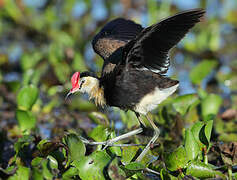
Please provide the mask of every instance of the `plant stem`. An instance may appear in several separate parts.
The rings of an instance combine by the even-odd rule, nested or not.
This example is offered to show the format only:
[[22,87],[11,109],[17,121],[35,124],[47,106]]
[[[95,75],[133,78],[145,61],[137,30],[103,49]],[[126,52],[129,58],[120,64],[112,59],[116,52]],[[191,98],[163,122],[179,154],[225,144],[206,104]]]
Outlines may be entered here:
[[228,166],[228,172],[229,180],[232,180],[232,167],[230,166]]

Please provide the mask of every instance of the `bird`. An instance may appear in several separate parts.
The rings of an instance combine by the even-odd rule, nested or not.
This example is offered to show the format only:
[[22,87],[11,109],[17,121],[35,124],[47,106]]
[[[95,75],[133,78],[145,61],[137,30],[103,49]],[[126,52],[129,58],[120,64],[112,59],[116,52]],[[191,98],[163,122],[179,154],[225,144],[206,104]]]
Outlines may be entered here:
[[107,146],[127,137],[141,133],[144,127],[141,115],[145,116],[153,129],[153,136],[136,160],[140,162],[160,135],[160,130],[148,115],[148,113],[156,108],[159,104],[176,91],[179,85],[179,81],[170,78],[165,75],[169,68],[170,64],[169,52],[189,31],[193,27],[204,18],[205,10],[200,8],[195,9],[186,10],[164,19],[152,25],[145,28],[131,20],[123,18],[117,18],[107,23],[101,30],[92,40],[92,46],[95,52],[104,59],[102,70],[100,78],[93,72],[75,72],[71,78],[71,83],[72,87],[65,98],[76,92],[86,93],[89,95],[89,99],[93,99],[96,105],[103,107],[110,106],[117,107],[125,111],[132,110],[140,123],[140,128],[104,142]]

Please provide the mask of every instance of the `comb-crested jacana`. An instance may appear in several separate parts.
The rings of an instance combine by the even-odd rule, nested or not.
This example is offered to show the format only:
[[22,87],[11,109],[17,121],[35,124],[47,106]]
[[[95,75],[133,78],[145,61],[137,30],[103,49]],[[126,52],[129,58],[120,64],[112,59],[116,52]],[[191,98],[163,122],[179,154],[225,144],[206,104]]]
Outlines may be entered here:
[[[142,26],[131,21],[122,18],[118,18],[107,23],[102,29],[94,38],[92,42],[94,51],[100,55],[104,60],[104,64],[102,70],[101,77],[97,77],[94,73],[88,72],[79,73],[79,72],[74,73],[71,79],[72,88],[68,94],[69,95],[78,91],[84,93],[88,93],[90,97],[94,99],[95,104],[103,107],[105,105],[118,107],[123,110],[129,110],[134,111],[140,123],[140,114],[145,115],[154,130],[154,135],[141,154],[138,156],[137,161],[141,160],[150,148],[150,145],[155,142],[159,135],[159,129],[147,115],[147,113],[157,107],[162,101],[175,92],[179,84],[178,80],[173,80],[165,76],[170,64],[170,60],[168,56],[169,50],[176,45],[195,24],[199,22],[206,12],[202,9],[193,9],[176,14],[146,28],[142,28]],[[126,137],[137,134],[143,131],[143,127],[105,142],[106,145],[111,144]]]

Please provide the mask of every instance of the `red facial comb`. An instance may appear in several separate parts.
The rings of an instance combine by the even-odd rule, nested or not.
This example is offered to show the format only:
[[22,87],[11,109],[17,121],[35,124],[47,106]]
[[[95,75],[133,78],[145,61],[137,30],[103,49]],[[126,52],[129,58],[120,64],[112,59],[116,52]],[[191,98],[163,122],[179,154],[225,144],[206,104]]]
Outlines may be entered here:
[[76,87],[78,84],[78,82],[80,78],[80,72],[76,72],[72,75],[71,80],[72,88]]

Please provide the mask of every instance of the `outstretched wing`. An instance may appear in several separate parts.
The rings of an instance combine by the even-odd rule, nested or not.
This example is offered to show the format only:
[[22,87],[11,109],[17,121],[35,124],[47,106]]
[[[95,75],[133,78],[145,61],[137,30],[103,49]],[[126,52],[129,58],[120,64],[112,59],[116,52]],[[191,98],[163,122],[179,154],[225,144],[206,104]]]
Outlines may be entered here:
[[205,10],[201,9],[194,9],[192,10],[185,11],[165,19],[160,22],[149,27],[144,29],[136,38],[128,43],[124,48],[125,53],[126,63],[131,65],[139,69],[146,70],[150,70],[154,72],[162,74],[167,72],[170,62],[168,55],[169,50],[179,42],[185,35],[196,23],[200,22],[200,19],[205,15]]
[[122,18],[118,18],[111,21],[105,25],[102,29],[94,38],[92,42],[92,44],[94,51],[98,54],[105,60],[114,52],[119,48],[125,45],[129,41],[137,36],[143,29],[141,25],[135,23],[134,21],[128,20]]

